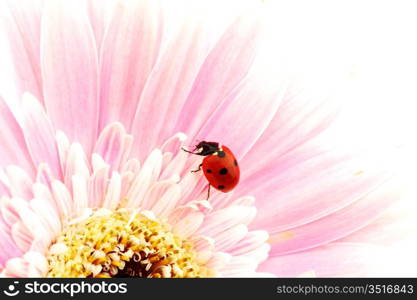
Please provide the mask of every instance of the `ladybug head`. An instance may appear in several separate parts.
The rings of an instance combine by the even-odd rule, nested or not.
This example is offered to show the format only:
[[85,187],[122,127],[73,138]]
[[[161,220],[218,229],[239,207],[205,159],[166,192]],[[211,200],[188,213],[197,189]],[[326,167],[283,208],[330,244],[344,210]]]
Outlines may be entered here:
[[212,154],[219,151],[219,143],[215,142],[211,142],[201,141],[195,147],[194,151],[196,151],[195,154],[203,156],[211,155]]

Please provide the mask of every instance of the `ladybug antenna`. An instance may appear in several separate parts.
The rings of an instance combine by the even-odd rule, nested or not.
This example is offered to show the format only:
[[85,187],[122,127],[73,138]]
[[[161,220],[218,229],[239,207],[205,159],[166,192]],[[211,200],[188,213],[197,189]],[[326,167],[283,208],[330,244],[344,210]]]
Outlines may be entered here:
[[194,152],[188,150],[183,147],[181,147],[181,151],[182,150],[188,153],[194,154]]

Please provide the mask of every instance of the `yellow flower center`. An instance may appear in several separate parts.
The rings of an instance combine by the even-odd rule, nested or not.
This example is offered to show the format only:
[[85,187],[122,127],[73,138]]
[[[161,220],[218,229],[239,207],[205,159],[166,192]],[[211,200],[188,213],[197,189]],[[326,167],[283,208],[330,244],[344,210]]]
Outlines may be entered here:
[[143,214],[123,209],[115,211],[99,210],[87,218],[74,224],[68,225],[47,252],[48,268],[48,277],[153,277],[205,277],[210,276],[209,269],[197,262],[197,254],[190,242],[177,236],[171,232],[169,226],[147,217]]

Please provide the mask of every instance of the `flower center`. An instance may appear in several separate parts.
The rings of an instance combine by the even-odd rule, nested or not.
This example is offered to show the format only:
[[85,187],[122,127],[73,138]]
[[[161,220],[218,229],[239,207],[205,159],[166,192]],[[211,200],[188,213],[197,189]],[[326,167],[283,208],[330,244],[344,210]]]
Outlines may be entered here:
[[190,242],[179,237],[171,232],[168,225],[159,222],[140,213],[134,213],[126,208],[113,211],[101,209],[96,211],[88,218],[66,227],[53,245],[49,249],[47,254],[48,266],[48,277],[153,277],[206,277],[210,275],[208,269],[203,265],[198,264],[196,259],[197,254]]

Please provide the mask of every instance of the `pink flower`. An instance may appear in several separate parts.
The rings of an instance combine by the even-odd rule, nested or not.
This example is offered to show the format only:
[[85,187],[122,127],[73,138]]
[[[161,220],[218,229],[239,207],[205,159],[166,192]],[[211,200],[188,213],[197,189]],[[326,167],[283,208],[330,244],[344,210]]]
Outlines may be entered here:
[[[17,100],[10,96],[0,102],[1,149],[0,164],[4,171],[0,185],[1,197],[0,208],[0,267],[4,276],[98,276],[172,277],[217,276],[297,276],[312,272],[318,276],[376,275],[371,257],[377,247],[352,242],[376,219],[395,201],[390,185],[384,185],[390,174],[361,157],[328,149],[320,143],[320,138],[337,114],[332,101],[316,101],[310,91],[296,92],[287,82],[287,74],[262,55],[261,19],[245,14],[233,20],[227,13],[216,23],[200,19],[206,11],[198,7],[181,14],[173,14],[169,3],[145,1],[67,1],[29,1],[22,5],[9,0],[2,9],[7,13],[4,23],[13,61]],[[191,172],[202,160],[180,150],[182,146],[191,147],[197,139],[217,141],[230,147],[238,158],[242,176],[238,188],[227,194],[215,191],[206,201],[207,182],[203,175]],[[250,15],[259,9],[256,5],[250,9]]]

